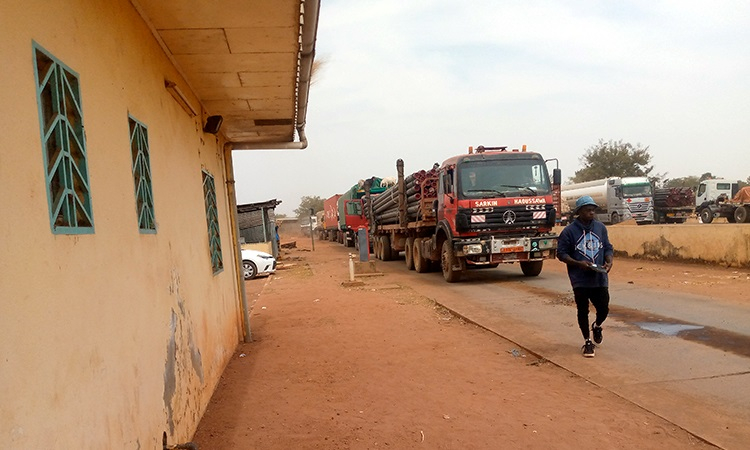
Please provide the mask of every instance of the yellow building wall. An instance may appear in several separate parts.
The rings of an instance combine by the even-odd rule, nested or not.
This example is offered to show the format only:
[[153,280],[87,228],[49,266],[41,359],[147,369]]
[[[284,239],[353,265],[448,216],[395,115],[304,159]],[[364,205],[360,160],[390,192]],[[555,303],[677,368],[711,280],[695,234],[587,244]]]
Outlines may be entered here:
[[[179,82],[183,91],[192,95],[128,0],[3,0],[0,10],[0,94],[5,112],[0,140],[0,181],[3,203],[0,237],[0,433],[5,447],[23,449],[162,448],[163,432],[171,444],[190,440],[224,368],[241,336],[235,245],[231,234],[222,145],[215,136],[202,133],[201,118],[191,118],[164,89],[164,78]],[[88,158],[95,233],[83,235],[55,235],[50,228],[34,72],[32,40],[44,48],[79,75]],[[128,113],[148,127],[157,234],[140,234],[137,226],[128,123]],[[201,170],[206,169],[215,177],[224,270],[215,276],[211,270]]]

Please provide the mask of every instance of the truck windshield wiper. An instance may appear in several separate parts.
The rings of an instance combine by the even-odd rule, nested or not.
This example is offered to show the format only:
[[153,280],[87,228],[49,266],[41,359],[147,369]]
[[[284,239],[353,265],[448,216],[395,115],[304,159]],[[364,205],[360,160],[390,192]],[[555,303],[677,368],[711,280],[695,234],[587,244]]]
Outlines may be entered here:
[[506,197],[506,194],[502,192],[492,189],[472,189],[467,191],[467,193],[488,193],[496,195],[500,197]]
[[516,188],[514,189],[524,190],[528,191],[531,195],[537,195],[537,191],[531,188],[526,186],[510,185],[502,185],[503,187]]

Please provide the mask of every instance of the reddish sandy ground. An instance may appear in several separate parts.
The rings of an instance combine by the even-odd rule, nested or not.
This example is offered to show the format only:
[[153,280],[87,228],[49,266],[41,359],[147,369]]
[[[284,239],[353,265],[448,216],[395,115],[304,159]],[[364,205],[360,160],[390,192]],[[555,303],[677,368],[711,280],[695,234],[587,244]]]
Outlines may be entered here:
[[[203,449],[391,449],[605,448],[671,449],[676,448],[713,448],[678,427],[564,370],[547,363],[512,356],[513,344],[472,324],[462,322],[417,293],[418,286],[398,287],[370,277],[364,289],[341,286],[348,278],[346,251],[336,244],[317,242],[313,253],[308,240],[298,238],[298,249],[284,251],[281,262],[288,266],[269,278],[246,282],[249,300],[253,305],[251,321],[254,342],[241,345],[228,366],[193,440]],[[748,270],[618,259],[612,276],[669,289],[731,299],[744,298],[750,284]],[[545,270],[563,270],[562,263],[546,263]]]

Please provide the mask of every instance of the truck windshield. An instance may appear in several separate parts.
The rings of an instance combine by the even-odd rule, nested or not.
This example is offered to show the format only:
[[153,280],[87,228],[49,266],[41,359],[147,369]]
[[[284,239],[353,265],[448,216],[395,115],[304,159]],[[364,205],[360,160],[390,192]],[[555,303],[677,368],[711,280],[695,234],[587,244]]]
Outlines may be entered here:
[[652,196],[652,189],[650,184],[635,184],[633,185],[623,185],[622,188],[623,196],[626,198],[650,196]]
[[542,160],[526,159],[507,159],[499,160],[485,159],[487,160],[467,161],[459,166],[458,177],[459,190],[461,198],[482,198],[527,196],[548,195],[551,190],[547,170]]

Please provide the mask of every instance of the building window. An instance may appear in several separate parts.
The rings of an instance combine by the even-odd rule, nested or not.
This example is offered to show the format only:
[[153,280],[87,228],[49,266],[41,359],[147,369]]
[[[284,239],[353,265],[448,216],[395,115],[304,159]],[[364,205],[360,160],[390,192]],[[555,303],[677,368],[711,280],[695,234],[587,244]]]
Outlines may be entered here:
[[214,178],[211,174],[204,170],[202,171],[203,183],[203,188],[207,222],[209,246],[212,267],[214,275],[221,272],[223,267],[218,216]]
[[136,206],[136,210],[139,229],[141,233],[156,233],[150,162],[148,136],[147,127],[130,116],[128,117],[130,136],[130,145],[132,160],[132,170],[134,182]]
[[90,234],[94,232],[94,227],[82,112],[80,89],[78,75],[34,42],[33,52],[42,145],[51,229],[55,234]]

